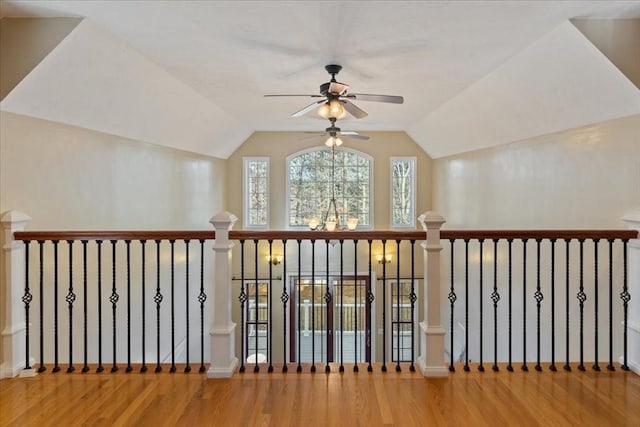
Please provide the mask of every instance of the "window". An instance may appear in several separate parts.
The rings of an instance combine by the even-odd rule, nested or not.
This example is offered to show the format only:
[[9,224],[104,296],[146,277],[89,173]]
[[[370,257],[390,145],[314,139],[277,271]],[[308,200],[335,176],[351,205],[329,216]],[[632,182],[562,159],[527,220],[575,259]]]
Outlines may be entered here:
[[246,321],[245,325],[246,329],[245,337],[246,341],[245,346],[247,353],[246,363],[263,363],[268,361],[268,334],[269,330],[268,283],[245,282],[246,296]]
[[269,194],[269,158],[257,157],[255,158],[244,158],[244,226],[249,228],[256,227],[262,228],[268,226]]
[[391,341],[392,357],[392,362],[406,362],[413,361],[415,356],[415,321],[417,318],[415,310],[416,306],[418,281],[414,281],[413,289],[411,280],[388,281],[391,292],[390,310],[391,326],[392,333],[390,337]]
[[[358,226],[368,227],[372,225],[372,172],[373,158],[363,153],[348,149],[337,149],[317,148],[293,155],[287,159],[288,173],[288,204],[287,209],[289,226],[306,226],[310,218],[318,218],[322,221],[330,206],[331,201],[334,197],[340,224],[345,226],[348,218],[358,218]],[[329,217],[333,216],[333,212],[329,212]]]
[[392,227],[415,227],[415,157],[391,157],[391,210]]

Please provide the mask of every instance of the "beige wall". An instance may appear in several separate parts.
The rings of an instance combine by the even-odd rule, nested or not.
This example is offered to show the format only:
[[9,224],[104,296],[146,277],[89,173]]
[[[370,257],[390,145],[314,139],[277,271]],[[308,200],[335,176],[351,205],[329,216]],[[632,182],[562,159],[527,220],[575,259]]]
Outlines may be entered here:
[[530,139],[503,146],[434,160],[434,208],[447,219],[447,228],[625,228],[620,217],[640,205],[640,115],[629,117]]
[[[238,229],[242,224],[243,202],[242,198],[243,156],[265,156],[270,158],[270,226],[274,229],[286,229],[285,219],[286,193],[286,157],[299,151],[314,147],[323,147],[323,140],[309,139],[309,134],[298,132],[256,132],[228,158],[229,184],[229,210],[240,218]],[[418,215],[430,209],[431,205],[431,160],[405,132],[366,132],[372,138],[368,141],[346,140],[343,146],[363,152],[374,158],[374,224],[376,229],[390,229],[390,211],[389,207],[390,189],[390,156],[417,156],[417,176],[416,211]]]

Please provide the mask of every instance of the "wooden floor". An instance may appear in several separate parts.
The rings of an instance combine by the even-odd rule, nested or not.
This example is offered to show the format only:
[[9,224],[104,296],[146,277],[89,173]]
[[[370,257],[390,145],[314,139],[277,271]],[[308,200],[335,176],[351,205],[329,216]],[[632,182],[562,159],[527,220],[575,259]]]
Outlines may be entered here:
[[459,426],[481,425],[500,426],[640,426],[640,376],[629,372],[532,372],[464,372],[460,369],[445,379],[425,379],[419,373],[401,372],[366,372],[353,373],[349,366],[344,374],[306,373],[253,373],[235,374],[232,379],[211,380],[198,373],[129,373],[73,374],[45,372],[33,378],[0,380],[0,426],[214,426],[375,426],[379,425],[418,426],[436,425]]

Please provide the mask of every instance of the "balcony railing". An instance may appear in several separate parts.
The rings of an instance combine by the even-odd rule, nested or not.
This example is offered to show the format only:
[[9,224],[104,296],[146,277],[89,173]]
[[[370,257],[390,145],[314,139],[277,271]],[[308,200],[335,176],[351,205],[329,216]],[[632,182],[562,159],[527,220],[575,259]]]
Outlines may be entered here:
[[296,372],[337,371],[381,368],[419,370],[426,376],[443,376],[460,366],[467,372],[474,361],[482,372],[490,359],[493,371],[518,367],[556,370],[561,359],[564,370],[586,370],[589,362],[594,370],[634,367],[640,358],[632,295],[640,286],[639,266],[628,250],[638,251],[637,230],[439,230],[444,220],[433,213],[420,217],[424,231],[231,231],[235,218],[226,212],[211,219],[216,231],[78,231],[50,232],[22,231],[27,219],[14,213],[5,219],[6,318],[3,345],[3,377],[50,371],[89,371],[148,370],[191,371],[193,366],[212,377],[229,376],[236,371],[287,370],[294,363]]

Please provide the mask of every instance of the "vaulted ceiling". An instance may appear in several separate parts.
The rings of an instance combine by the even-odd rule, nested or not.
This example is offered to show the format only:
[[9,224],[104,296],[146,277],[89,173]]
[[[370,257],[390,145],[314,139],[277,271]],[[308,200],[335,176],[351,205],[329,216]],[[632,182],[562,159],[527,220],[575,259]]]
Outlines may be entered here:
[[[398,105],[360,101],[358,105],[370,114],[365,119],[345,118],[338,123],[342,129],[361,131],[405,130],[429,155],[436,158],[640,113],[640,91],[633,81],[640,66],[640,1],[463,1],[297,2],[109,1],[1,1],[1,17],[77,17],[79,23],[1,100],[0,109],[226,159],[254,131],[322,130],[329,124],[312,113],[295,119],[289,116],[313,100],[305,98],[264,98],[263,94],[317,94],[319,85],[330,79],[323,66],[332,63],[344,66],[337,79],[350,85],[351,92],[402,95],[406,103]],[[586,30],[605,22],[609,39],[616,36],[626,43],[625,64],[617,63],[611,42],[606,52]],[[616,22],[631,30],[620,36]]]

